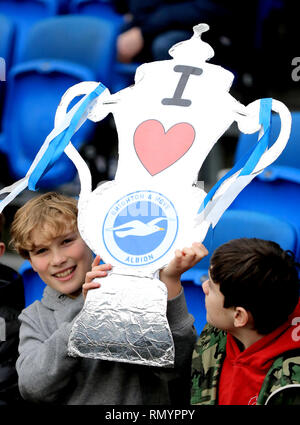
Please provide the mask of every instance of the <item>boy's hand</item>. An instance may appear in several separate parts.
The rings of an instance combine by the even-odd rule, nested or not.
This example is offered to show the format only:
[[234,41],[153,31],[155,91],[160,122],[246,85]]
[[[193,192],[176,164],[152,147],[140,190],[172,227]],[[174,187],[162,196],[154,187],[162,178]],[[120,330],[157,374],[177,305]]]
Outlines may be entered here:
[[82,291],[84,299],[85,299],[88,291],[92,289],[99,288],[102,284],[92,281],[96,278],[103,277],[107,276],[107,271],[111,270],[112,266],[109,264],[99,264],[101,259],[100,255],[96,256],[92,264],[92,270],[89,272],[87,272],[85,282],[82,287]]
[[176,297],[181,291],[181,283],[180,279],[182,274],[183,273],[197,264],[201,260],[208,255],[208,251],[203,244],[195,242],[190,248],[186,247],[181,250],[176,250],[174,259],[163,269],[160,272],[160,280],[166,284],[168,291],[168,299]]

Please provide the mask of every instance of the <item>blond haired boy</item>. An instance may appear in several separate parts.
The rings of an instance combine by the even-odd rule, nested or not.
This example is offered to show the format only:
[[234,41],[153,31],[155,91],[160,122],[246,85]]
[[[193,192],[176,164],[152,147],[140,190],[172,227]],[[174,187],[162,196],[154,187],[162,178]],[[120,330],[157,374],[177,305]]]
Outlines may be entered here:
[[193,325],[194,319],[188,312],[180,281],[180,275],[208,253],[199,243],[176,253],[175,257],[166,268],[161,271],[160,278],[166,285],[168,290],[167,316],[175,345],[175,369],[159,368],[84,358],[75,358],[67,356],[67,346],[70,332],[76,317],[82,309],[86,292],[100,285],[93,282],[93,278],[105,276],[112,267],[108,264],[99,265],[99,256],[94,260],[91,268],[93,254],[78,234],[77,223],[77,207],[74,199],[51,192],[32,199],[17,211],[11,229],[12,241],[18,253],[29,260],[33,268],[47,285],[41,301],[36,301],[24,310],[19,318],[21,322],[19,351],[20,355],[17,362],[20,392],[25,399],[38,403],[73,404],[77,405],[98,404],[189,404],[191,357],[196,335]]

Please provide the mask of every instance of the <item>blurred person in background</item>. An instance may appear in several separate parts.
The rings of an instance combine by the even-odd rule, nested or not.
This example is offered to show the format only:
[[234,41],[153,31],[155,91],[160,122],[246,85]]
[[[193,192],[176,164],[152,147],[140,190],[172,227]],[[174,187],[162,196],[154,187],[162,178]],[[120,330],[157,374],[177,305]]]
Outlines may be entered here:
[[256,22],[259,4],[258,0],[249,0],[241,3],[230,0],[223,2],[219,0],[146,0],[141,1],[135,0],[112,0],[116,11],[124,15],[124,26],[117,40],[117,52],[118,60],[123,63],[140,63],[171,59],[168,53],[170,47],[179,42],[190,38],[193,34],[193,26],[202,23],[207,23],[211,29],[201,37],[213,47],[216,55],[209,61],[215,64],[220,65],[236,74],[234,84],[238,92],[246,96],[245,100],[248,104],[247,92],[250,87],[253,97],[253,90],[256,85],[255,71],[257,67],[256,60],[257,53],[255,45]]
[[119,13],[124,14],[125,20],[125,26],[117,41],[117,51],[120,62],[127,63],[134,61],[142,62],[152,60],[161,60],[170,59],[168,52],[169,48],[176,43],[191,37],[193,33],[192,27],[199,23],[218,24],[231,18],[233,8],[232,1],[227,1],[225,5],[221,4],[225,2],[205,0],[144,0],[143,2],[136,0],[114,0],[115,6]]

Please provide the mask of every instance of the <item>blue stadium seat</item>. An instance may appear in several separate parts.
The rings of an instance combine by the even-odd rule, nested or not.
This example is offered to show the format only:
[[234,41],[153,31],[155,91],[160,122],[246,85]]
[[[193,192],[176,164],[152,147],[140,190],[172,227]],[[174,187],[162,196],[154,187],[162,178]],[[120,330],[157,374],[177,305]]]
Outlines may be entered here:
[[38,274],[33,270],[29,261],[25,260],[19,269],[19,272],[23,279],[24,287],[25,303],[25,307],[29,306],[32,303],[37,300],[41,300],[43,293],[44,289],[46,285],[40,278]]
[[0,13],[3,14],[13,21],[16,27],[16,33],[15,46],[13,58],[13,63],[17,63],[20,59],[22,53],[25,40],[26,40],[27,34],[32,25],[38,21],[47,17],[57,15],[59,8],[59,4],[58,0],[24,0],[20,1],[16,0],[0,0]]
[[[280,166],[275,166],[272,168],[269,167],[263,174],[256,177],[238,196],[229,208],[232,210],[246,209],[271,215],[294,225],[300,231],[300,218],[299,214],[300,204],[300,174],[298,169]],[[297,259],[300,260],[300,252],[298,248],[296,253]]]
[[115,27],[112,26],[109,19],[105,17],[97,17],[74,15],[65,15],[46,19],[33,26],[29,32],[22,57],[22,61],[41,59],[51,59],[66,60],[89,68],[94,74],[93,80],[100,81],[110,88],[112,69],[115,59],[115,52],[116,38],[118,33]]
[[125,88],[133,84],[134,84],[134,78],[136,70],[141,64],[135,62],[126,64],[118,61],[116,61],[114,70],[114,77],[112,83],[112,88],[114,92],[116,92]]
[[[0,15],[0,118],[2,115],[2,111],[4,98],[5,94],[6,84],[5,82],[7,73],[10,68],[12,58],[14,41],[15,29],[13,22],[8,18],[4,15]],[[0,121],[0,129],[1,127],[1,119]]]
[[[30,166],[46,137],[53,129],[56,109],[64,92],[71,86],[82,81],[93,80],[94,75],[87,68],[64,61],[41,61],[31,61],[14,66],[8,75],[7,82],[7,94],[5,102],[3,121],[3,132],[0,136],[0,150],[6,155],[12,177],[16,180],[25,176]],[[73,180],[76,174],[76,168],[64,153],[50,171],[41,179],[39,187],[46,189],[54,188],[62,184]],[[88,120],[72,138],[72,142],[78,150],[81,145],[89,140],[94,133],[94,124]]]
[[199,334],[206,322],[206,312],[204,302],[204,296],[201,285],[207,278],[210,257],[215,249],[222,244],[227,242],[232,239],[244,237],[250,238],[254,237],[266,240],[272,240],[278,243],[283,249],[290,250],[295,253],[299,251],[300,235],[296,228],[292,225],[275,217],[257,212],[244,210],[228,210],[227,209],[214,229],[209,231],[203,243],[209,251],[209,255],[200,262],[192,269],[189,270],[182,275],[182,280],[189,311],[195,318],[195,328]]
[[[194,325],[199,336],[204,327],[207,322],[206,319],[205,296],[201,285],[196,285],[193,281],[188,278],[187,280],[182,280],[182,283],[186,300],[188,310],[190,314],[192,314],[195,320]],[[184,276],[181,277],[184,279]]]
[[[120,33],[124,22],[123,16],[116,12],[112,3],[108,0],[71,0],[69,7],[70,13],[93,16],[108,19],[116,34],[116,36]],[[141,64],[137,63],[124,64],[117,61],[115,56],[114,59],[114,67],[112,75],[111,85],[110,87],[112,92],[116,92],[134,83],[134,77],[136,69]]]
[[119,26],[123,24],[123,16],[116,12],[114,6],[110,1],[100,0],[70,0],[69,5],[69,13],[101,17],[105,17],[109,19],[113,24]]

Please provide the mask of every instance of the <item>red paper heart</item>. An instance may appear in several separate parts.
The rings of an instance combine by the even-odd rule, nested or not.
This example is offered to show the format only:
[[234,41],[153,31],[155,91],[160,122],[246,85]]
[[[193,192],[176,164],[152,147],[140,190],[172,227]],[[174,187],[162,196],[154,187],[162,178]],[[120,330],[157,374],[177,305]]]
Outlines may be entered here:
[[191,124],[185,123],[180,123],[173,125],[166,133],[160,121],[156,120],[147,120],[140,124],[137,128],[134,135],[134,144],[136,152],[143,165],[152,176],[164,170],[173,164],[185,154],[189,150],[193,143],[195,138],[195,131]]

